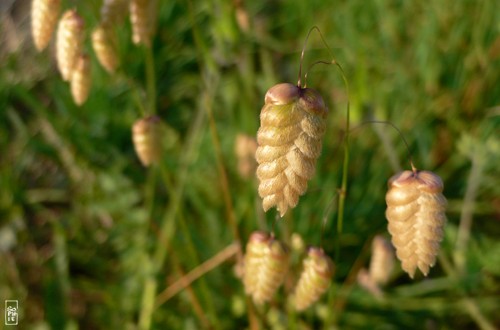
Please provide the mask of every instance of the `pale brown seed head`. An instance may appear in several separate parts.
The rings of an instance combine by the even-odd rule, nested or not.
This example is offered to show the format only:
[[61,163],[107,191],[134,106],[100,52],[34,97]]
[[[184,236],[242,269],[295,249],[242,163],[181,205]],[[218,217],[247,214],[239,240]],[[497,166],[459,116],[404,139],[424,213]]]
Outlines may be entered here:
[[120,23],[123,21],[128,11],[129,0],[104,0],[100,12],[101,15],[100,20],[101,25],[111,28],[111,27]]
[[268,246],[269,242],[271,238],[269,234],[261,231],[257,231],[252,233],[250,237],[246,246],[246,252],[244,258],[244,270],[243,281],[245,288],[245,292],[249,295],[253,295],[257,286],[258,282],[258,276],[255,275],[260,272],[260,268],[263,262]]
[[137,120],[132,127],[132,134],[135,150],[142,164],[145,166],[158,163],[161,159],[163,147],[162,143],[163,131],[161,120],[158,116],[150,116]]
[[329,288],[334,271],[334,266],[332,260],[324,252],[321,248],[311,247],[310,246],[307,257],[303,260],[303,269],[300,277],[295,289],[294,298],[295,306],[296,310],[301,311],[306,309],[319,299],[319,297]]
[[92,33],[92,45],[95,53],[99,62],[106,70],[110,74],[114,73],[118,65],[119,61],[117,50],[117,42],[115,33],[114,29],[107,27],[109,26],[99,25],[94,30]]
[[78,57],[72,73],[71,81],[70,82],[71,92],[75,103],[80,106],[87,100],[90,91],[91,85],[91,65],[90,59],[88,55],[83,54]]
[[412,279],[417,268],[426,276],[434,264],[444,232],[444,226],[446,221],[445,210],[447,202],[442,193],[443,183],[440,177],[430,171],[404,171],[390,178],[389,183],[389,189],[386,195],[387,208],[386,215],[388,222],[388,229],[392,236],[392,242],[396,249],[396,254],[402,263],[402,267]]
[[130,19],[132,27],[132,41],[136,44],[142,44],[147,47],[151,47],[151,40],[153,33],[155,23],[156,13],[154,12],[155,8],[155,1],[151,0],[130,0]]
[[394,263],[395,257],[393,248],[389,241],[379,235],[374,237],[372,244],[372,253],[370,262],[369,273],[370,276],[376,284],[381,285],[385,285],[389,280],[391,276],[392,272],[394,268]]
[[236,138],[234,150],[237,158],[238,165],[238,171],[242,177],[246,179],[253,175],[255,171],[257,165],[254,157],[257,147],[257,143],[255,138],[244,134],[237,134]]
[[31,25],[33,41],[36,47],[39,52],[46,48],[51,38],[51,36],[55,28],[60,10],[61,0],[32,0],[31,17]]
[[83,46],[84,30],[84,21],[75,10],[68,10],[63,15],[59,22],[56,43],[56,53],[58,68],[62,76],[64,81],[70,81],[74,67],[78,57],[81,54]]
[[260,114],[261,125],[257,134],[257,141],[259,146],[256,152],[256,158],[258,163],[257,176],[260,182],[259,187],[259,194],[263,199],[263,207],[265,211],[272,207],[276,206],[282,217],[289,208],[293,208],[297,205],[299,197],[307,191],[307,182],[314,176],[316,161],[321,152],[322,138],[326,128],[326,118],[328,111],[319,93],[311,89],[303,88],[287,83],[283,83],[274,86],[266,93],[264,106]]
[[284,280],[288,270],[289,258],[289,249],[281,242],[271,238],[266,246],[258,272],[253,276],[257,276],[255,288],[252,294],[253,301],[257,304],[262,304],[265,302],[270,301],[277,290]]
[[240,29],[244,32],[248,33],[250,30],[250,20],[248,12],[244,7],[243,3],[240,1],[236,2],[235,15],[236,21]]

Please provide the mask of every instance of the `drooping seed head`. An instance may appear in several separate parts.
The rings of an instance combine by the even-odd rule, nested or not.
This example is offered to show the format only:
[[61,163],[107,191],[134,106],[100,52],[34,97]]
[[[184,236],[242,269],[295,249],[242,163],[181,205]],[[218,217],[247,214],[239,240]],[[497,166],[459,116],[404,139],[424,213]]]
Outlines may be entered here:
[[75,103],[80,106],[87,100],[90,91],[91,85],[91,65],[90,59],[88,55],[83,54],[78,57],[72,73],[71,81],[70,82],[71,92]]
[[271,238],[266,246],[260,267],[258,271],[254,276],[257,276],[256,284],[252,295],[253,301],[257,304],[262,304],[271,300],[276,291],[283,282],[288,271],[289,259],[289,250],[287,246],[279,241]]
[[244,270],[243,281],[246,294],[253,295],[258,284],[258,276],[262,264],[266,254],[271,237],[267,232],[257,231],[252,233],[248,241],[244,258]]
[[156,14],[154,11],[154,5],[155,1],[149,0],[130,0],[130,19],[132,27],[132,41],[136,44],[142,44],[147,47],[151,47],[151,40],[153,33],[155,22]]
[[36,47],[39,52],[46,48],[46,47],[50,41],[52,34],[55,28],[60,10],[61,0],[33,0],[31,10],[31,27],[33,40]]
[[101,25],[103,25],[109,28],[122,22],[126,15],[128,11],[128,0],[104,0],[100,12],[101,15],[100,20]]
[[244,134],[237,134],[236,138],[234,150],[237,158],[238,165],[238,171],[241,176],[246,179],[255,173],[256,165],[255,157],[254,157],[257,147],[257,143],[255,138]]
[[314,176],[316,162],[321,152],[322,140],[326,127],[326,118],[328,111],[319,93],[311,89],[303,88],[287,83],[283,83],[274,86],[266,93],[264,106],[261,111],[260,119],[261,124],[257,134],[257,141],[259,146],[256,152],[256,158],[259,165],[257,169],[257,176],[260,182],[259,187],[259,194],[263,200],[263,207],[265,211],[275,206],[283,217],[289,208],[294,208],[297,204],[300,196],[306,192],[308,181]]
[[416,269],[419,268],[424,275],[428,274],[429,270],[435,263],[440,243],[444,234],[446,200],[442,193],[443,189],[443,183],[440,177],[430,171],[405,171],[392,176],[389,181],[389,189],[386,195],[387,208],[386,215],[388,222],[388,229],[392,237],[392,242],[396,249],[396,255],[402,263],[402,268],[413,278]]
[[137,120],[134,124],[132,129],[133,141],[135,150],[142,164],[145,166],[158,163],[161,159],[163,147],[162,143],[163,131],[161,120],[158,116],[150,116]]
[[110,74],[114,73],[118,65],[119,61],[117,50],[117,42],[115,33],[113,29],[103,25],[98,25],[92,33],[92,45],[95,53],[99,62],[106,70]]
[[330,285],[334,270],[334,266],[332,260],[324,252],[321,248],[313,247],[309,247],[308,255],[303,262],[303,269],[300,277],[295,289],[294,300],[296,310],[301,311],[306,309],[319,299],[322,294],[327,290]]
[[84,21],[75,10],[68,10],[63,15],[59,22],[57,34],[56,47],[56,53],[58,68],[62,76],[64,81],[68,81],[71,79],[72,73],[78,57],[82,53],[84,33]]
[[377,285],[385,285],[389,280],[391,276],[392,272],[394,268],[394,258],[395,260],[394,251],[392,245],[386,239],[379,235],[374,237],[372,244],[372,253],[370,263],[369,271],[369,275]]

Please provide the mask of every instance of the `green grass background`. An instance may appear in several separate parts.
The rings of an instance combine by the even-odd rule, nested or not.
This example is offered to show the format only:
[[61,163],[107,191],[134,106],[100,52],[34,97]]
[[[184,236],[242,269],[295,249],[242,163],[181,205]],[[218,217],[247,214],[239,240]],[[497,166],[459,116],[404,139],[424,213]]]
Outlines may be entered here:
[[[1,3],[0,58],[0,300],[19,299],[21,329],[135,329],[138,324],[156,329],[456,329],[492,329],[500,327],[500,3],[494,0],[434,1],[361,0],[343,1],[251,1],[193,0],[189,1],[159,1],[157,28],[151,51],[132,45],[128,20],[119,28],[121,71],[111,77],[98,65],[87,38],[86,47],[92,58],[92,92],[83,107],[74,106],[67,84],[61,80],[55,67],[53,44],[41,54],[36,52],[30,37],[29,0]],[[240,238],[243,247],[252,230],[271,230],[276,211],[262,212],[255,179],[243,179],[238,173],[234,145],[236,134],[255,135],[259,125],[259,114],[267,89],[280,82],[296,83],[301,50],[309,28],[319,26],[350,84],[349,96],[336,66],[316,65],[308,74],[308,86],[321,92],[331,112],[316,175],[296,208],[273,226],[279,238],[289,243],[292,232],[300,234],[307,245],[321,245],[333,259],[337,242],[341,248],[336,260],[336,272],[327,295],[304,313],[296,314],[286,301],[299,274],[301,254],[294,252],[289,277],[270,304],[255,309],[245,297],[243,286],[235,274],[236,257],[229,258],[149,313],[150,302],[178,279]],[[389,176],[409,167],[407,151],[399,134],[387,125],[363,125],[351,133],[349,177],[342,236],[336,233],[336,197],[342,175],[343,141],[348,96],[351,104],[351,128],[369,120],[388,120],[399,128],[406,139],[416,167],[435,172],[444,179],[448,221],[437,264],[426,279],[418,275],[413,281],[398,267],[380,302],[356,283],[356,273],[369,262],[371,240],[375,234],[387,235],[384,197]],[[168,126],[161,166],[150,169],[141,167],[131,143],[131,125],[151,106]],[[87,22],[87,36],[98,21],[100,1],[63,1],[63,8],[77,7]],[[331,55],[314,32],[306,48],[303,70],[317,60],[331,61]],[[237,21],[237,9],[248,17],[248,30]],[[152,67],[154,75],[145,74]]]

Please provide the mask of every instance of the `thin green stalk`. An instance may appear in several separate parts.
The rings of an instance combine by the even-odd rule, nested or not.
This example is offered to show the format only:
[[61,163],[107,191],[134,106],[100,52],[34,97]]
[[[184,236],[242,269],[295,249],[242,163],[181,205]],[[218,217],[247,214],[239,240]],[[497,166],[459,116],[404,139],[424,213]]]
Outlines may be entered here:
[[[309,31],[305,41],[301,56],[298,82],[298,86],[301,86],[302,72],[302,63],[307,42],[312,32],[316,29],[323,43],[330,54],[332,60],[330,62],[320,61],[313,63],[309,69],[316,64],[322,63],[325,64],[332,64],[336,65],[340,72],[345,86],[347,95],[346,120],[344,142],[344,157],[343,162],[341,187],[339,193],[339,199],[337,219],[336,236],[337,236],[335,250],[335,261],[338,262],[340,257],[340,238],[343,228],[344,208],[347,192],[349,159],[350,155],[349,146],[350,124],[350,112],[349,85],[344,71],[341,65],[336,60],[332,50],[331,49],[324,38],[320,30],[317,26],[313,26]],[[307,76],[308,72],[306,72],[304,78],[304,88],[307,84]]]
[[[221,149],[220,142],[217,132],[217,128],[213,112],[213,108],[214,90],[216,89],[217,83],[211,81],[207,81],[206,84],[207,91],[204,97],[203,96],[205,106],[208,116],[212,141],[215,151],[217,167],[221,181],[222,190],[227,220],[232,232],[234,239],[237,243],[240,243],[240,237],[234,212],[232,200],[227,176]],[[241,250],[238,254],[238,259],[241,261],[242,255]]]
[[[185,219],[181,210],[179,217],[178,216],[179,221],[180,229],[185,239],[185,245],[188,258],[196,265],[200,264],[200,260],[196,251],[196,249],[192,239],[191,234]],[[204,299],[206,311],[205,311],[210,317],[209,319],[215,322],[214,327],[216,328],[220,328],[220,324],[218,322],[217,314],[215,308],[215,303],[207,285],[205,277],[201,277],[199,281],[200,290],[202,295]]]
[[184,147],[185,152],[181,154],[180,167],[177,184],[171,191],[171,201],[167,207],[161,222],[158,240],[155,250],[153,254],[145,281],[140,314],[139,319],[139,329],[144,330],[150,328],[158,284],[157,283],[157,276],[162,269],[168,251],[170,246],[170,242],[176,228],[176,218],[183,198],[184,190],[187,179],[188,169],[193,160],[194,152],[199,143],[199,138],[202,131],[201,127],[204,122],[204,112],[202,106],[198,110]]
[[[193,6],[191,1],[189,1],[189,16],[192,22],[192,32],[198,54],[200,68],[204,71],[205,92],[202,97],[202,102],[207,112],[209,121],[211,137],[215,152],[218,172],[221,180],[221,184],[227,220],[232,232],[235,241],[240,243],[240,237],[234,212],[229,185],[221,149],[220,142],[217,132],[217,128],[213,111],[213,102],[218,83],[215,72],[217,72],[215,63],[211,54],[206,50],[207,48],[200,34],[194,19]],[[242,252],[238,252],[238,260],[242,260]]]
[[334,64],[339,68],[342,78],[346,87],[348,98],[346,109],[346,122],[344,142],[344,156],[342,172],[342,179],[341,186],[339,194],[339,200],[337,222],[337,236],[335,254],[335,261],[338,262],[340,257],[340,237],[342,233],[343,227],[343,223],[345,203],[346,196],[347,192],[348,178],[348,171],[350,154],[349,145],[350,123],[350,113],[349,90],[349,85],[343,69],[341,65],[334,60]]

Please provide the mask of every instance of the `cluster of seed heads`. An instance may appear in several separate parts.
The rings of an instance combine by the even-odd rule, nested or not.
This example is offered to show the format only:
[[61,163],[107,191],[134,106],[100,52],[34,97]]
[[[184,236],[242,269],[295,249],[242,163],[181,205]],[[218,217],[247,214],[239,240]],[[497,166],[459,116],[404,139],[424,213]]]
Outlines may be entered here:
[[[286,245],[280,242],[267,232],[257,231],[251,234],[246,247],[246,251],[244,259],[244,268],[243,281],[246,294],[250,295],[256,304],[262,304],[270,301],[285,278],[289,269],[290,251]],[[312,247],[308,249],[308,254],[303,262],[303,269],[293,293],[296,311],[300,311],[304,310],[317,300],[328,289],[334,269],[332,260],[320,248]]]
[[[77,105],[82,105],[87,99],[91,85],[91,63],[88,56],[84,50],[85,24],[83,19],[78,13],[76,9],[69,9],[59,18],[61,7],[61,0],[32,0],[31,22],[33,42],[39,52],[46,48],[57,25],[56,48],[56,54],[57,66],[63,80],[69,82],[73,99]],[[92,32],[92,46],[99,62],[108,73],[113,74],[119,65],[119,58],[117,45],[116,26],[122,22],[130,7],[130,14],[132,25],[134,43],[138,43],[150,46],[154,21],[154,1],[146,0],[105,0],[101,8],[101,15],[99,23]]]
[[[249,155],[254,153],[258,165],[256,173],[259,180],[259,191],[264,212],[275,206],[282,217],[299,203],[299,197],[307,191],[308,181],[314,176],[316,163],[321,151],[328,110],[320,94],[312,89],[285,83],[274,86],[268,90],[260,116],[260,127],[257,134],[257,142],[246,137],[238,137],[236,151],[239,158],[247,162],[241,172],[246,176],[254,165],[248,162]],[[388,227],[397,256],[402,263],[402,268],[413,278],[417,267],[426,276],[435,262],[444,228],[446,200],[442,194],[443,184],[439,176],[431,172],[412,170],[397,174],[389,180],[389,190],[386,194]],[[100,21],[91,34],[92,46],[99,62],[107,72],[114,73],[119,65],[117,46],[116,26],[122,22],[128,7],[132,29],[132,39],[134,43],[150,47],[155,22],[154,7],[155,2],[151,0],[105,0],[101,9]],[[247,245],[244,263],[244,279],[245,290],[258,305],[269,301],[284,280],[288,270],[289,250],[286,246],[267,233],[258,231],[252,234]],[[88,97],[91,83],[91,61],[84,51],[85,22],[75,9],[68,9],[61,17],[57,28],[56,45],[57,66],[64,81],[70,82],[72,95],[76,104],[82,105]],[[295,308],[300,311],[306,309],[328,289],[334,268],[331,259],[319,248],[310,248],[303,264],[303,270],[294,292]],[[158,116],[150,116],[135,121],[132,130],[133,142],[137,154],[144,167],[160,162],[162,149],[162,124]],[[33,41],[38,51],[44,50],[49,43],[57,22],[61,7],[61,0],[33,0],[31,16]],[[385,285],[389,280],[393,265],[392,250],[382,238],[376,238],[373,243],[373,252],[369,270],[366,276],[377,285]]]

